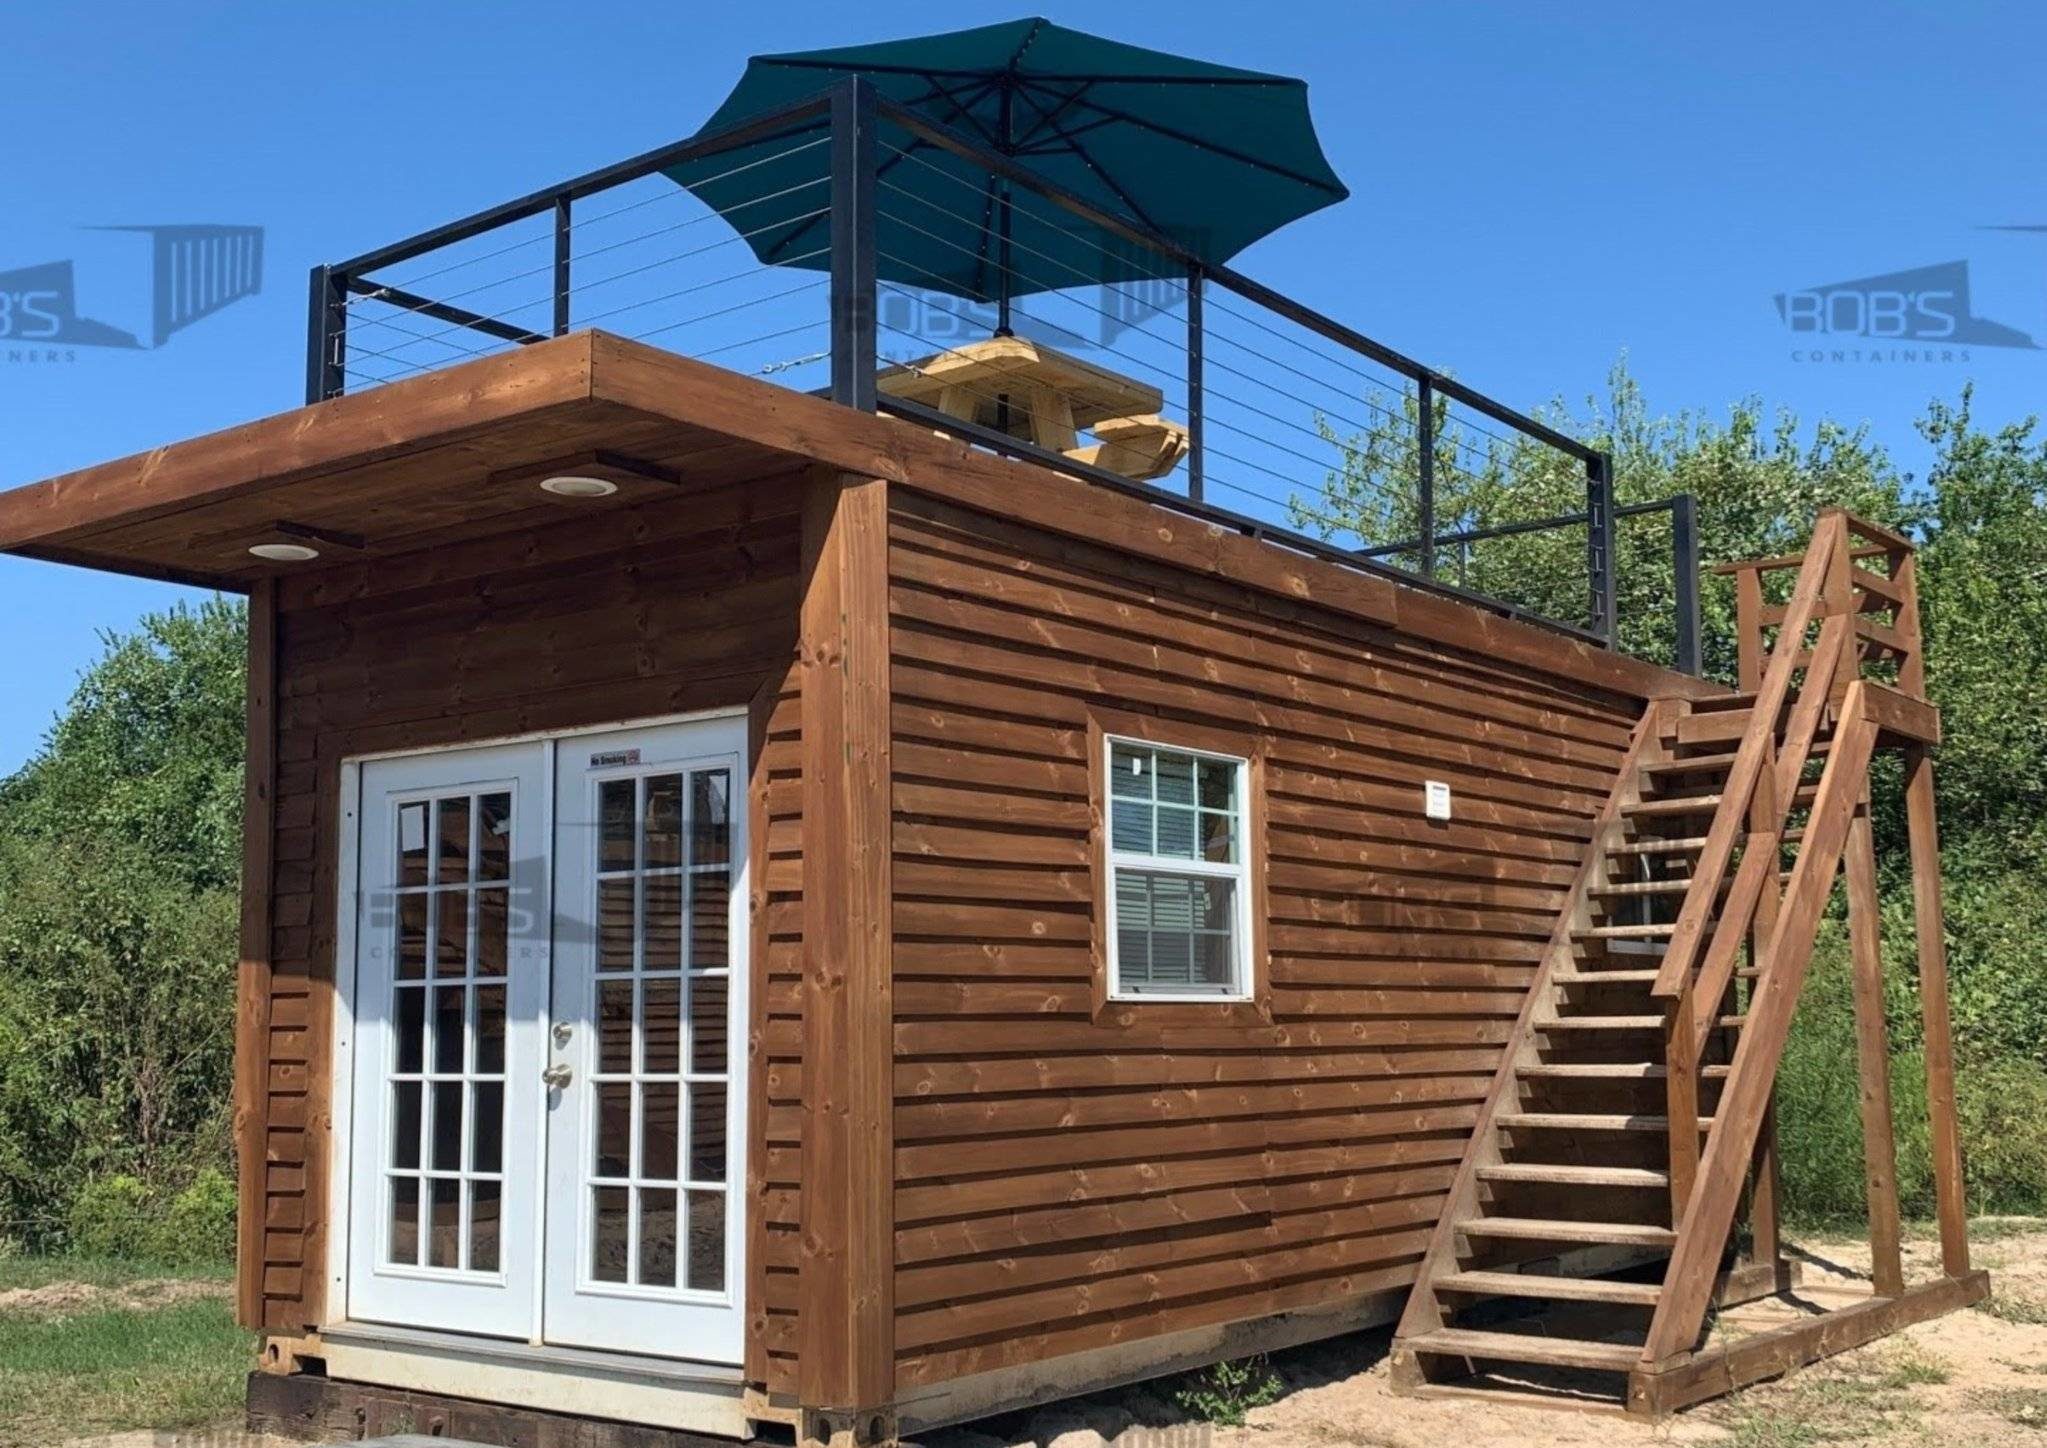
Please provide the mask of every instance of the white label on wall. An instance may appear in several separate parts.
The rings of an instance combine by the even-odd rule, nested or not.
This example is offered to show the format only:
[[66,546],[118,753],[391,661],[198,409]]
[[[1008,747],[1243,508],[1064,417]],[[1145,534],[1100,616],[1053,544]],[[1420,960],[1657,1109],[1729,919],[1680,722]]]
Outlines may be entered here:
[[641,761],[641,751],[637,748],[591,753],[589,768],[597,769],[639,765]]
[[1451,816],[1451,789],[1446,782],[1431,780],[1425,782],[1425,813],[1427,818],[1434,820],[1449,820]]

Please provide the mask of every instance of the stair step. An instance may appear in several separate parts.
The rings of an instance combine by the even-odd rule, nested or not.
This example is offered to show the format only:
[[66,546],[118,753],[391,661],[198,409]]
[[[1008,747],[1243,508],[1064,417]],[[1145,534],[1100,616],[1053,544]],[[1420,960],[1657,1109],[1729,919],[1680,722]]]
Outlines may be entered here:
[[1622,939],[1643,940],[1666,939],[1673,935],[1675,930],[1674,922],[1642,925],[1613,925],[1592,927],[1571,932],[1574,939]]
[[1745,691],[1693,700],[1692,708],[1694,713],[1722,712],[1752,709],[1758,696],[1757,691]]
[[1644,772],[1652,776],[1682,775],[1731,768],[1737,756],[1732,752],[1722,752],[1654,762],[1643,766]]
[[1640,800],[1622,807],[1622,814],[1631,819],[1712,814],[1717,810],[1722,800],[1721,792],[1667,799]]
[[[1517,1074],[1524,1079],[1565,1080],[1634,1080],[1665,1079],[1668,1069],[1662,1064],[1646,1063],[1556,1063],[1536,1062],[1517,1067]],[[1701,1068],[1702,1077],[1708,1079],[1725,1079],[1730,1069],[1725,1065],[1708,1065]]]
[[1483,1217],[1459,1221],[1458,1230],[1468,1236],[1565,1243],[1651,1247],[1668,1247],[1675,1243],[1677,1233],[1671,1229],[1643,1224],[1508,1217]]
[[1665,1187],[1669,1185],[1668,1173],[1642,1168],[1587,1166],[1535,1163],[1504,1163],[1479,1168],[1478,1176],[1483,1180],[1522,1184],[1616,1187]]
[[1696,852],[1704,847],[1707,842],[1705,836],[1678,838],[1661,838],[1621,842],[1606,847],[1606,852],[1615,855],[1629,855],[1633,856]]
[[[1645,773],[1657,777],[1730,770],[1737,759],[1737,753],[1730,751],[1704,754],[1650,763],[1642,767]],[[1823,757],[1831,751],[1831,740],[1815,740],[1809,752],[1810,757]]]
[[1561,985],[1641,984],[1654,982],[1662,972],[1653,969],[1608,970],[1561,972],[1554,975],[1552,980]]
[[1591,887],[1588,893],[1594,896],[1603,897],[1675,896],[1687,893],[1691,884],[1691,877],[1680,879],[1649,881],[1640,881]]
[[1659,1284],[1628,1283],[1515,1272],[1469,1271],[1447,1274],[1434,1280],[1435,1289],[1475,1295],[1521,1297],[1538,1299],[1655,1307],[1662,1293]]
[[[1624,1031],[1661,1029],[1665,1018],[1660,1015],[1588,1015],[1572,1017],[1560,1017],[1551,1021],[1538,1023],[1534,1028],[1539,1031],[1561,1030]],[[1738,1029],[1745,1025],[1745,1015],[1736,1014],[1719,1017],[1716,1023],[1719,1028]]]
[[1403,1341],[1403,1348],[1416,1352],[1617,1372],[1629,1372],[1640,1358],[1640,1348],[1595,1341],[1458,1329],[1442,1329]]
[[[1500,1112],[1493,1119],[1500,1127],[1586,1131],[1650,1132],[1668,1135],[1668,1117],[1660,1114],[1600,1114],[1545,1112]],[[1702,1131],[1711,1128],[1712,1117],[1699,1117],[1699,1126]]]

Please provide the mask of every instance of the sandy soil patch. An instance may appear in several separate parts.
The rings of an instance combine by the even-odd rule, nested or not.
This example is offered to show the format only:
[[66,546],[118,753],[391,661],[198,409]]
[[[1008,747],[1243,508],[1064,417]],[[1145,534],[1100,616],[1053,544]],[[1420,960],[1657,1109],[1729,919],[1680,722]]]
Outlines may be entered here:
[[[1242,1427],[1208,1427],[1176,1400],[1178,1382],[1157,1383],[926,1436],[926,1448],[1103,1448],[1336,1448],[1554,1448],[1726,1443],[1738,1448],[1803,1448],[1816,1444],[2012,1448],[2047,1442],[2047,1220],[1982,1222],[1972,1234],[1975,1263],[1991,1270],[1995,1296],[1987,1308],[1959,1312],[1651,1427],[1613,1413],[1587,1413],[1501,1403],[1402,1398],[1389,1391],[1387,1360],[1391,1330],[1380,1330],[1274,1355],[1268,1366],[1280,1383],[1278,1400],[1250,1411]],[[1814,1238],[1798,1246],[1808,1285],[1848,1284],[1867,1279],[1867,1244]],[[1907,1280],[1937,1276],[1938,1240],[1917,1236],[1907,1243]]]

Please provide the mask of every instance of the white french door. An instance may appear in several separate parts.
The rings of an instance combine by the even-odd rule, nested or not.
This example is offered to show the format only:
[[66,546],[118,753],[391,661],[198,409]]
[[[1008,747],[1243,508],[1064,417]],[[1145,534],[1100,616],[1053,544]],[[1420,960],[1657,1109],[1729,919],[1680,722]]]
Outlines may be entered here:
[[533,1238],[540,1145],[539,1119],[549,952],[548,786],[542,746],[520,745],[374,762],[362,766],[359,822],[349,1255],[349,1312],[360,1318],[500,1334],[530,1313],[534,1290]]
[[545,1334],[550,1341],[638,1352],[669,1350],[714,1361],[739,1362],[744,1126],[743,1054],[745,909],[742,771],[746,723],[737,718],[564,741],[558,752],[556,958],[549,1114]]
[[741,1360],[744,1080],[746,900],[743,718],[719,718],[368,762],[360,766],[356,822],[346,1315],[353,1319],[718,1362]]

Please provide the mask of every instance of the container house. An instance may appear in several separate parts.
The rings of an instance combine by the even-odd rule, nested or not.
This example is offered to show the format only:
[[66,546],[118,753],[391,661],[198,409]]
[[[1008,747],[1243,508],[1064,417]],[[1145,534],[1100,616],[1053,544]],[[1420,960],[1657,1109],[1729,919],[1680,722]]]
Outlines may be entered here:
[[[249,601],[247,836],[237,1040],[241,1320],[263,1337],[251,1421],[311,1437],[412,1429],[501,1443],[878,1442],[1100,1387],[1396,1320],[1395,1372],[1409,1391],[1540,1391],[1544,1373],[1584,1375],[1633,1411],[1655,1415],[1983,1296],[1963,1232],[1929,763],[1939,718],[1924,697],[1910,541],[1840,513],[1822,514],[1804,551],[1732,567],[1743,633],[1738,688],[1700,677],[1688,501],[1619,510],[1605,456],[849,80],[812,99],[314,274],[305,407],[0,495],[0,547],[24,556],[244,593]],[[585,230],[670,173],[767,147],[816,147],[821,261],[749,274],[812,287],[804,338],[724,332],[805,366],[728,365],[686,328],[579,323],[607,260]],[[1178,296],[1081,348],[1026,334],[889,345],[918,315],[891,304],[892,162],[974,166],[1010,205],[1150,260]],[[1804,1296],[1746,1337],[1709,1334],[1713,1314],[1784,1301],[1770,1091],[1824,904],[1839,882],[1853,907],[1876,1274],[1862,1297]],[[1868,816],[1869,759],[1905,756],[1944,1248],[1940,1275],[1909,1284],[1900,1271]],[[1346,539],[1295,510],[1233,506],[1329,416],[1372,395],[1351,375],[1383,378],[1405,469],[1387,533]],[[1575,479],[1577,511],[1486,529],[1434,511],[1480,432]],[[1675,531],[1673,668],[1616,647],[1615,534],[1648,514]],[[1513,601],[1458,566],[1492,541],[1559,537],[1578,616]],[[521,308],[478,303],[451,267],[523,246]],[[1301,497],[1379,473],[1346,438],[1323,462],[1293,464]],[[1145,382],[1125,356],[1165,336],[1172,386]]]

